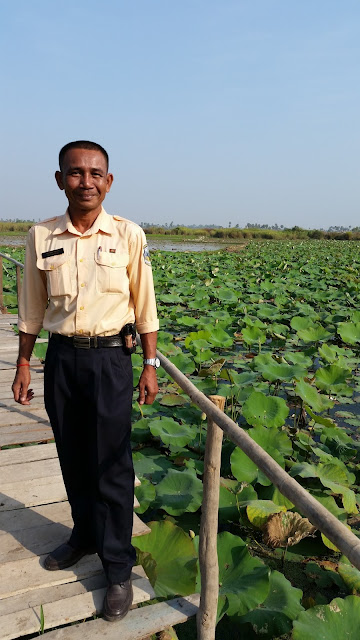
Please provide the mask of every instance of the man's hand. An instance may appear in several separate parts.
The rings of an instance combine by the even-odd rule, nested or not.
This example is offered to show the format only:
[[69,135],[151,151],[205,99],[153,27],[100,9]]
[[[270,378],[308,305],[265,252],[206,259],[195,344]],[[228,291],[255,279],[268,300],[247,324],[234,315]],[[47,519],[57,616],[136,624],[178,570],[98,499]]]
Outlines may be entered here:
[[25,405],[29,405],[34,395],[33,391],[29,387],[31,379],[31,375],[28,366],[23,366],[18,368],[15,377],[12,387],[12,389],[15,401],[21,404]]
[[157,380],[156,372],[155,368],[151,365],[145,365],[139,381],[139,403],[140,405],[153,403],[157,394],[159,390]]

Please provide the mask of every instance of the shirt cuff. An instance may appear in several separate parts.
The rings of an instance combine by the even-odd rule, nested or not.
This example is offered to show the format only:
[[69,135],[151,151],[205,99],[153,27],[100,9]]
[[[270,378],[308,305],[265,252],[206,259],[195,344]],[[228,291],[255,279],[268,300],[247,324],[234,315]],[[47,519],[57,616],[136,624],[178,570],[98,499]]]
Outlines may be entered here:
[[35,335],[37,336],[39,334],[42,327],[42,324],[31,322],[27,323],[19,319],[18,322],[18,329],[24,333]]
[[148,333],[155,332],[159,330],[159,320],[154,320],[152,321],[139,324],[136,321],[136,327],[137,331],[140,335],[143,334]]

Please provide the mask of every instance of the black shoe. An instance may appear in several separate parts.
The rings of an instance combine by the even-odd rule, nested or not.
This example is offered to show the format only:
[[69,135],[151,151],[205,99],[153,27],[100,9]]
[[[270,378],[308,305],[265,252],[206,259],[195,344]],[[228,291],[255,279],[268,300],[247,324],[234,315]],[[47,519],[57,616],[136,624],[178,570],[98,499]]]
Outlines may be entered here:
[[60,546],[50,553],[46,558],[44,564],[45,569],[51,571],[59,570],[67,568],[77,563],[84,555],[95,553],[95,550],[91,549],[77,548],[73,548],[70,544],[66,543]]
[[104,600],[103,615],[106,620],[111,622],[120,620],[126,616],[131,606],[133,598],[133,592],[131,578],[121,584],[114,584],[109,586]]

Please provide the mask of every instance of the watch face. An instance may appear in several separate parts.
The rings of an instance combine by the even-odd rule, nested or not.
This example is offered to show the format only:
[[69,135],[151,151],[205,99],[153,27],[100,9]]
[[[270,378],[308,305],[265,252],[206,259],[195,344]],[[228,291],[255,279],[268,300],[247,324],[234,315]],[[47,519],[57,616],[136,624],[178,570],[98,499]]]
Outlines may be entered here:
[[158,357],[156,357],[155,360],[155,367],[158,368],[162,365],[161,364],[160,361]]

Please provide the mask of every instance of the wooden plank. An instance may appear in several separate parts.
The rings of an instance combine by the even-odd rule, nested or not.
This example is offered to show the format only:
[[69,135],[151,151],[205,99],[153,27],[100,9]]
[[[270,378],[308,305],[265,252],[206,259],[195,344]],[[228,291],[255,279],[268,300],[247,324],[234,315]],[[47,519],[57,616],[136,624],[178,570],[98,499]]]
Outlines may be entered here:
[[[8,399],[14,402],[12,390],[11,391],[12,382],[8,384],[3,383],[0,389],[0,399],[2,403],[7,402]],[[39,394],[43,395],[43,391],[44,385],[42,379],[36,380],[31,380],[31,387],[37,396]]]
[[1,566],[0,599],[6,598],[33,590],[41,587],[43,588],[84,579],[103,571],[101,561],[97,554],[87,555],[72,567],[64,570],[54,571],[48,571],[43,568],[44,561],[47,554],[39,557],[35,556],[14,562],[8,562]]
[[56,522],[64,524],[68,522],[71,518],[71,511],[69,503],[65,500],[64,502],[52,503],[44,505],[34,506],[30,509],[26,508],[0,512],[0,528],[2,532],[0,539],[3,540],[2,535],[14,533],[25,530],[43,526]]
[[46,442],[53,439],[53,433],[51,428],[40,425],[33,424],[31,425],[17,425],[9,427],[8,426],[0,428],[0,448],[6,446],[40,442]]
[[[0,370],[0,381],[3,386],[7,384],[11,386],[16,372],[16,368],[14,367],[12,368]],[[32,379],[32,383],[41,376],[41,380],[43,380],[43,371],[40,370],[38,365],[36,362],[35,364],[31,364],[30,369]]]
[[26,409],[22,410],[18,410],[11,408],[7,412],[0,415],[0,429],[4,426],[11,426],[21,424],[32,424],[36,423],[43,424],[50,424],[48,418],[45,408],[31,409],[28,405]]
[[[17,464],[0,466],[0,488],[10,484],[16,485],[26,483],[42,478],[46,478],[61,475],[60,465],[57,456],[52,455],[51,457],[47,459],[25,462],[19,465]],[[47,447],[49,445],[42,445],[43,447]]]
[[[31,480],[9,483],[1,486],[1,493],[0,512],[8,510],[30,507],[41,504],[48,504],[54,502],[60,502],[67,499],[65,488],[61,474],[52,476],[40,477]],[[134,503],[134,508],[140,507],[139,503],[135,496]]]
[[23,508],[41,504],[47,504],[53,502],[58,502],[66,500],[67,496],[61,474],[51,477],[38,478],[25,482],[18,482],[1,485],[1,494],[0,511]]
[[[104,572],[82,580],[44,588],[41,587],[25,593],[13,596],[0,600],[0,621],[3,616],[11,613],[15,613],[26,608],[57,601],[106,586],[106,578]],[[134,566],[132,572],[132,580],[134,581],[146,578],[146,575],[142,566]]]
[[[8,562],[13,562],[34,556],[40,556],[49,553],[63,543],[69,540],[73,524],[68,503],[61,503],[67,505],[68,509],[67,519],[63,518],[61,522],[52,522],[38,516],[37,526],[24,528],[8,534],[4,529],[0,535],[0,564],[3,565]],[[132,535],[135,537],[149,533],[150,529],[134,514],[133,530]],[[30,509],[16,510],[18,511],[30,511]]]
[[9,465],[16,465],[26,463],[54,458],[57,458],[57,453],[56,446],[53,442],[52,444],[38,445],[9,450],[0,451],[0,468]]
[[[14,399],[11,391],[11,397],[9,391],[9,397],[0,397],[0,414],[4,413],[9,411],[9,409],[17,408],[21,410],[22,405],[19,405]],[[26,407],[32,411],[35,409],[44,409],[44,400],[43,389],[39,387],[36,389],[32,386],[35,395],[31,402],[31,405]]]
[[[98,615],[102,612],[104,598],[106,591],[106,587],[70,597],[63,600],[42,605],[44,618],[44,629],[48,630],[63,624],[68,624]],[[31,608],[27,608],[15,614],[9,614],[0,618],[1,632],[1,636],[2,640],[11,640],[18,637],[38,632],[40,628],[40,606]],[[133,601],[134,606],[140,603],[154,598],[155,594],[148,580],[143,579],[136,581],[133,585],[134,596]]]
[[171,626],[185,622],[197,613],[199,604],[199,594],[194,594],[190,596],[179,598],[130,611],[126,617],[121,621],[111,624],[102,619],[98,619],[48,632],[47,636],[48,640],[92,640],[96,638],[106,638],[106,640],[140,640],[152,634]]

